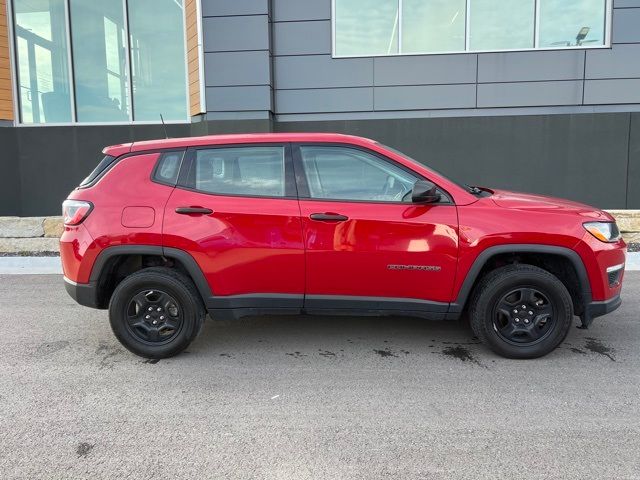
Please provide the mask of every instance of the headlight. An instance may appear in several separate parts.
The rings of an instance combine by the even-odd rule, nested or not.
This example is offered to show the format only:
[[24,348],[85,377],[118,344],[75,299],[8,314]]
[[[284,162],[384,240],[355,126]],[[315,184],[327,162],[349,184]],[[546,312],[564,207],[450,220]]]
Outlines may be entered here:
[[610,243],[617,242],[621,237],[620,232],[617,226],[614,222],[589,222],[583,224],[585,229],[596,238],[600,241]]

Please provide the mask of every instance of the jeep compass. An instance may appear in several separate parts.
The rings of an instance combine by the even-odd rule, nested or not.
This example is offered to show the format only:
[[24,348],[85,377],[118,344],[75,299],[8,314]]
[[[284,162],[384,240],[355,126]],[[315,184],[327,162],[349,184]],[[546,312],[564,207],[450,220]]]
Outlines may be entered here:
[[369,139],[335,134],[250,134],[147,141],[107,147],[97,167],[63,202],[64,230],[60,243],[66,290],[79,304],[108,311],[113,333],[128,350],[147,358],[165,358],[183,351],[198,334],[207,313],[216,320],[263,314],[408,315],[433,320],[455,320],[467,313],[474,334],[495,353],[512,358],[535,358],[549,353],[564,340],[576,315],[585,329],[595,318],[619,308],[627,249],[613,218],[604,211],[575,202],[535,195],[460,185],[395,150]]

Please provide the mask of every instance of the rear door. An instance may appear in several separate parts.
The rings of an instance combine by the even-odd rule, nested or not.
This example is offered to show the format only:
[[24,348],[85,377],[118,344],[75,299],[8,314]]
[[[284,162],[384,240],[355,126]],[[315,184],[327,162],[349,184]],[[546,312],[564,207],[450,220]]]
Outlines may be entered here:
[[298,308],[302,306],[304,291],[304,256],[301,222],[289,146],[284,144],[243,144],[230,146],[216,146],[188,149],[177,186],[166,205],[163,232],[163,246],[184,250],[192,255],[202,270],[213,293],[209,308]]
[[306,291],[305,308],[386,310],[391,309],[443,312],[447,309],[456,272],[458,241],[457,210],[443,191],[443,202],[436,204],[413,204],[410,197],[413,184],[422,177],[376,152],[348,145],[301,145],[293,147],[306,251]]

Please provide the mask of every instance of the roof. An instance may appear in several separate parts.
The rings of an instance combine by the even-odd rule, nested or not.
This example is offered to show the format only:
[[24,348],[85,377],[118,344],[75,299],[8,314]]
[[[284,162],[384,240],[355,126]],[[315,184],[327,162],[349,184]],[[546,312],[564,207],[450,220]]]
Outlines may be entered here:
[[106,147],[103,151],[106,154],[117,156],[131,152],[160,149],[181,148],[195,146],[252,143],[308,142],[337,143],[347,143],[361,145],[375,143],[375,140],[355,136],[333,133],[253,133],[245,134],[214,135],[195,137],[171,138],[136,142]]

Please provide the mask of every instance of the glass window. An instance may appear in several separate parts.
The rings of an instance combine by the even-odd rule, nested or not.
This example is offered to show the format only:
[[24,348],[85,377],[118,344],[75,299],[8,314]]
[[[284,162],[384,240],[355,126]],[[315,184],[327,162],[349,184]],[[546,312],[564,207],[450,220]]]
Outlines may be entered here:
[[414,175],[389,162],[360,150],[344,147],[334,147],[302,146],[301,151],[303,164],[311,198],[368,201],[411,202],[410,193],[417,179]]
[[576,0],[572,1],[562,0],[540,0],[540,22],[539,47],[585,46],[604,45],[605,41],[605,15],[606,4],[605,0]]
[[364,55],[382,55],[398,53],[398,10],[399,4],[398,0],[335,0],[335,31],[336,55],[347,55],[351,56]]
[[535,0],[510,0],[507,9],[503,0],[470,0],[470,15],[469,50],[500,50],[534,48]]
[[134,120],[158,121],[161,113],[165,120],[184,120],[188,117],[187,106],[185,59],[186,57],[183,24],[183,0],[128,0],[128,7],[132,72]]
[[90,174],[81,182],[79,186],[82,187],[89,185],[91,183],[107,169],[114,161],[117,157],[110,156],[108,155],[102,158],[102,159]]
[[174,185],[176,183],[178,176],[183,155],[182,151],[178,152],[169,152],[162,154],[154,175],[154,179],[163,183],[168,183]]
[[613,0],[493,0],[335,0],[334,20],[334,55],[341,56],[390,55],[399,54],[424,54],[446,52],[521,50],[539,48],[596,47],[605,45],[607,33],[607,10],[612,8]]
[[284,147],[279,146],[257,147],[238,147],[197,150],[194,166],[191,170],[192,181],[196,189],[207,193],[258,196],[268,196],[281,197],[285,196],[284,157]]
[[403,20],[402,29],[402,53],[410,53],[456,51],[465,51],[466,0],[404,0],[402,16]]
[[87,0],[71,0],[71,25],[76,98],[77,120],[81,122],[121,122],[129,120],[129,112],[126,47],[126,39],[123,4],[119,1]]
[[18,78],[21,119],[22,123],[35,123],[72,122],[67,41],[65,23],[65,9],[64,0],[35,1],[31,0],[14,0],[16,46],[18,63]]

